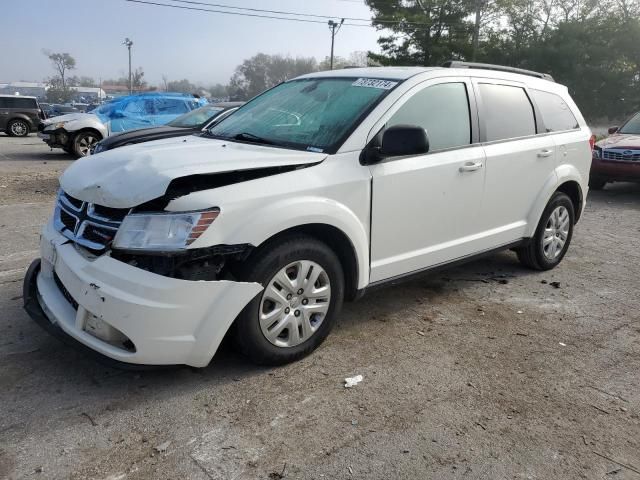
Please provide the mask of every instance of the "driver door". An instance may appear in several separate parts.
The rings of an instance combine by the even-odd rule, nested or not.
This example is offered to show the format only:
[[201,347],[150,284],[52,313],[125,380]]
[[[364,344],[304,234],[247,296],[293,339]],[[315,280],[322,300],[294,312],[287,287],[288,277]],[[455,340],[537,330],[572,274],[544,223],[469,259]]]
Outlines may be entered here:
[[479,142],[473,90],[468,79],[455,77],[428,81],[415,87],[393,106],[372,131],[377,132],[389,126],[402,124],[421,126],[427,131],[430,147],[427,154],[389,158],[370,166],[372,178],[371,283],[418,271],[483,250],[481,215],[485,176],[485,153]]

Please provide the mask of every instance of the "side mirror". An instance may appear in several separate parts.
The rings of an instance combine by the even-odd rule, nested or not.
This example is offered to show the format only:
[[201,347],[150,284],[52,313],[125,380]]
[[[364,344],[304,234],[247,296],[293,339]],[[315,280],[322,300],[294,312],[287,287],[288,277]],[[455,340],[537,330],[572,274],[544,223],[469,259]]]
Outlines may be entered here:
[[410,125],[396,125],[386,129],[383,134],[382,139],[382,144],[380,148],[380,154],[385,157],[395,156],[416,155],[428,153],[429,149],[429,142],[426,130],[421,127]]
[[125,117],[124,113],[120,110],[117,110],[112,113],[111,118],[118,119],[124,118]]
[[611,135],[617,132],[619,128],[618,126],[613,126],[608,129],[608,133]]

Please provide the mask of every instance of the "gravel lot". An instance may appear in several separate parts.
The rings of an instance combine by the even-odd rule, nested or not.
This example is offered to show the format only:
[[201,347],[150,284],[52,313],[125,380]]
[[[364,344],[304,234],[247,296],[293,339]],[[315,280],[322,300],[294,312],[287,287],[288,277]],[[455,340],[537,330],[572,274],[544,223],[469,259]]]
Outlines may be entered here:
[[[72,160],[61,151],[51,152],[38,138],[15,139],[0,135],[0,478],[85,479],[428,479],[640,479],[640,185],[617,184],[592,194],[565,261],[554,272],[538,273],[522,269],[510,252],[379,291],[346,306],[335,331],[317,352],[297,364],[271,369],[255,367],[225,346],[206,369],[177,368],[139,373],[108,369],[59,343],[36,326],[22,310],[21,279],[28,264],[37,254],[38,230],[50,212],[59,174]],[[343,387],[344,377],[362,374],[364,381],[350,390]]]

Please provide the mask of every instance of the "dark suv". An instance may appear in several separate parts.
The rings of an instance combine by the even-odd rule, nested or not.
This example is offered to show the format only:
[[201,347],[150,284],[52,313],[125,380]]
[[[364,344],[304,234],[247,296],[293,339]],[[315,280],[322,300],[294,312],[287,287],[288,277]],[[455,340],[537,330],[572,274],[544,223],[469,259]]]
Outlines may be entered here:
[[45,116],[37,101],[36,97],[32,97],[11,95],[0,95],[0,131],[5,131],[8,135],[22,137],[26,136],[31,132],[36,130],[39,123]]

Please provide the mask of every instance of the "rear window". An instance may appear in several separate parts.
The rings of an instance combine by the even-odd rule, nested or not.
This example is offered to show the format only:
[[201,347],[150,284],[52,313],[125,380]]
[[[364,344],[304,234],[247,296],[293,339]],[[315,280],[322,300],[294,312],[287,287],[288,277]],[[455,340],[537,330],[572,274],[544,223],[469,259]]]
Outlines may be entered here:
[[578,122],[565,101],[559,96],[555,94],[538,90],[530,90],[532,97],[539,109],[547,132],[554,132],[570,130],[579,128]]
[[14,108],[33,109],[37,108],[37,104],[35,99],[31,98],[11,97],[0,97],[0,108]]
[[481,115],[481,123],[485,126],[486,141],[495,141],[534,135],[536,131],[535,119],[532,105],[524,89],[519,87],[480,83],[479,88],[482,100]]

